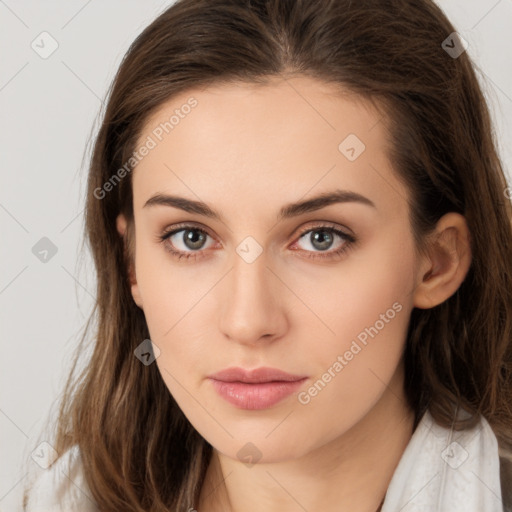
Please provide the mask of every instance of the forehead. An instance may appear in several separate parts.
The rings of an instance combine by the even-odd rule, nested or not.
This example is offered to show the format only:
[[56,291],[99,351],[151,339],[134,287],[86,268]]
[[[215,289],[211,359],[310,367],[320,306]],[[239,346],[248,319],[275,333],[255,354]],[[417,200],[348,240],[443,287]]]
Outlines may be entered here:
[[282,202],[286,199],[295,200],[308,194],[342,188],[373,194],[376,204],[387,193],[405,198],[406,190],[394,175],[387,158],[387,136],[385,120],[373,104],[339,87],[306,77],[272,79],[266,84],[229,83],[187,90],[164,103],[149,117],[140,133],[137,146],[152,145],[151,150],[139,161],[133,173],[134,206],[140,208],[151,194],[177,192],[192,198],[208,199],[229,205],[229,198],[244,197],[247,204]]

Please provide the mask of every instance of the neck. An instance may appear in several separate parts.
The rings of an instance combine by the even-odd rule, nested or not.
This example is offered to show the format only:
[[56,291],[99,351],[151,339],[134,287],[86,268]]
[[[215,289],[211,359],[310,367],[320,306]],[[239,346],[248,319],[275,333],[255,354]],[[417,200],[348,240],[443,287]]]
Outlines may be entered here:
[[407,404],[403,392],[403,374],[399,370],[380,399],[364,418],[342,435],[299,458],[274,463],[258,464],[248,467],[238,460],[234,460],[214,450],[201,491],[197,512],[295,512],[299,510],[374,512],[379,508],[396,467],[413,433],[414,413]]

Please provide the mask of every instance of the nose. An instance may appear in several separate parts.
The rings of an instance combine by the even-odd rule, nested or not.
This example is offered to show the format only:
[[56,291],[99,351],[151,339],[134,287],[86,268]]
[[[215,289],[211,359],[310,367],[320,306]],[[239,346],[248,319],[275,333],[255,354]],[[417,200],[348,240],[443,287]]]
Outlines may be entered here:
[[269,268],[265,251],[254,261],[249,263],[235,253],[233,260],[233,266],[225,280],[220,299],[220,306],[219,326],[221,331],[226,337],[235,342],[246,345],[258,345],[271,342],[282,336],[287,327],[288,320],[284,308],[285,290],[281,282]]

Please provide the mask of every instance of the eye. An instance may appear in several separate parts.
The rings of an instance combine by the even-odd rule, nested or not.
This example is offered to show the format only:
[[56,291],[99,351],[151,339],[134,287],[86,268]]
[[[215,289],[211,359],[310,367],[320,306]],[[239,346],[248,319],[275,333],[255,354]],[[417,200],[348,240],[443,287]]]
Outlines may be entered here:
[[[302,241],[302,249],[310,254],[305,256],[309,258],[330,258],[340,256],[353,245],[356,241],[355,237],[344,232],[334,226],[325,224],[302,231],[301,235],[294,245],[300,245],[299,242]],[[329,250],[334,245],[334,250]]]
[[197,258],[203,251],[209,247],[206,243],[207,239],[211,237],[207,232],[193,225],[184,225],[173,229],[159,236],[159,240],[163,243],[165,248],[173,255],[180,259],[183,257],[187,258]]

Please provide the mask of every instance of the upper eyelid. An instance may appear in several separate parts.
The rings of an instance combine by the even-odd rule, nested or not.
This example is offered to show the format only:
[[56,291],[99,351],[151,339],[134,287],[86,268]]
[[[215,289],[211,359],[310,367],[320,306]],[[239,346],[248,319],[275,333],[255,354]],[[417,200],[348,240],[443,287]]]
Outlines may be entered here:
[[[354,236],[353,231],[347,227],[331,221],[311,221],[313,225],[306,225],[303,229],[302,227],[295,230],[291,233],[299,233],[301,236],[310,230],[322,228],[335,229],[341,231],[346,231],[346,234]],[[178,223],[168,228],[164,228],[161,232],[165,235],[187,229],[188,228],[192,228],[197,229],[206,233],[213,238],[216,238],[212,235],[211,235],[208,228],[199,223],[195,224],[192,220],[191,222]]]
[[204,232],[213,238],[216,238],[210,234],[209,229],[201,225],[197,225],[193,223],[180,223],[167,227],[162,230],[162,236],[168,236],[172,233],[174,234],[180,231],[185,230],[188,228],[196,229],[200,231]]

